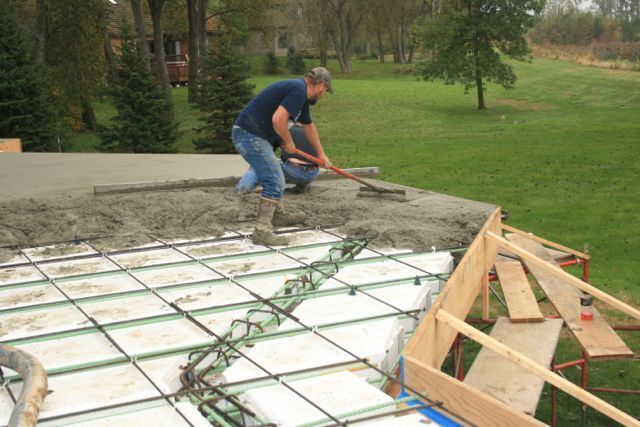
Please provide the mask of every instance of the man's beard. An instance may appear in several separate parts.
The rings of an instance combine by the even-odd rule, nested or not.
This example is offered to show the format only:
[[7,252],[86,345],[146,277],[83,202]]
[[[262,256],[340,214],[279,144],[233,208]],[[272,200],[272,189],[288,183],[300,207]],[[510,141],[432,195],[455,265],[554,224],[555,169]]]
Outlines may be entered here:
[[308,99],[308,103],[311,105],[316,105],[316,104],[318,100],[316,99]]

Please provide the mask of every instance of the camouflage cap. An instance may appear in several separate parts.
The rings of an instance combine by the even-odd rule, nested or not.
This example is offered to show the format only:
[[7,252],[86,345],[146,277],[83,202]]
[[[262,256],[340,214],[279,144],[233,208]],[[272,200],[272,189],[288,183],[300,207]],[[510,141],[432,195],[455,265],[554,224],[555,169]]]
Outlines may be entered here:
[[312,78],[327,85],[327,88],[330,93],[333,93],[332,83],[332,79],[331,74],[327,68],[321,67],[316,67],[309,71],[306,75],[307,76]]

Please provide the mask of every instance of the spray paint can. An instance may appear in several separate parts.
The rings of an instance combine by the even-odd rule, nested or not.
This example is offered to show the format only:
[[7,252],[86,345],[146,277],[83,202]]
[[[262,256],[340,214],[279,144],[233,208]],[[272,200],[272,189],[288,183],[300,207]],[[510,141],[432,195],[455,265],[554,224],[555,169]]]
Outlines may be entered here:
[[583,292],[580,298],[581,312],[581,320],[593,320],[593,300],[592,296],[584,292]]

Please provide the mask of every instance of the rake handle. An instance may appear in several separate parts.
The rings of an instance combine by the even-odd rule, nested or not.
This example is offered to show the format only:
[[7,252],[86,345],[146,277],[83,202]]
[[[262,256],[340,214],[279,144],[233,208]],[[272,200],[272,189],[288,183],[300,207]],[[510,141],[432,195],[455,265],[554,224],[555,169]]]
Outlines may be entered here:
[[[376,191],[380,191],[380,188],[361,179],[360,178],[345,171],[332,165],[328,169],[333,171],[357,182],[370,188]],[[295,154],[299,155],[307,160],[322,166],[323,162],[321,160],[311,155],[296,148],[295,150]]]

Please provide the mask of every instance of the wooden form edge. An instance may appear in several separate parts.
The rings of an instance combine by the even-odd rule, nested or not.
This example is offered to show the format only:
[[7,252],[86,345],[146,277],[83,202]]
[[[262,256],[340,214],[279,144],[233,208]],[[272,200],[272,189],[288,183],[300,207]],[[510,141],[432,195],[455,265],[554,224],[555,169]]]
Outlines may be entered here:
[[403,355],[408,355],[433,367],[440,368],[448,353],[458,332],[446,325],[437,325],[435,314],[440,307],[458,310],[464,317],[469,311],[479,292],[483,291],[483,315],[488,315],[488,293],[486,287],[489,269],[493,264],[497,251],[497,245],[484,237],[488,230],[500,231],[501,208],[496,208],[488,217],[485,223],[435,301],[421,322],[403,351]]
[[548,369],[502,343],[487,335],[442,309],[439,309],[436,314],[436,318],[475,341],[541,378],[579,400],[595,409],[614,420],[626,426],[640,426],[640,421],[631,416],[569,381],[559,376]]
[[567,281],[579,289],[608,304],[626,314],[636,319],[640,320],[640,311],[633,307],[613,297],[606,293],[566,272],[559,267],[555,266],[524,249],[510,242],[498,235],[488,230],[485,237],[493,241],[499,246],[509,250],[521,257],[522,259],[533,263],[537,265],[541,268],[557,277]]
[[590,255],[575,250],[565,246],[549,240],[543,238],[530,233],[505,224],[502,224],[501,226],[503,230],[515,233],[536,241],[544,245],[552,247],[559,250],[583,259],[590,260]]
[[523,426],[542,426],[547,425],[528,415],[515,410],[497,399],[453,378],[437,369],[430,366],[410,356],[404,356],[404,368],[405,382],[412,387],[425,392],[430,399],[443,402],[443,406],[454,414],[459,414],[464,420],[480,426],[502,426],[506,427]]
[[[118,193],[124,193],[176,189],[206,187],[232,187],[242,178],[238,176],[228,176],[217,178],[189,179],[132,183],[110,184],[98,184],[94,185],[94,195],[100,195]],[[364,167],[358,168],[345,169],[347,172],[358,177],[371,178],[378,177],[380,172],[379,167]],[[322,180],[338,179],[343,178],[341,175],[329,170],[322,170],[317,179]]]

